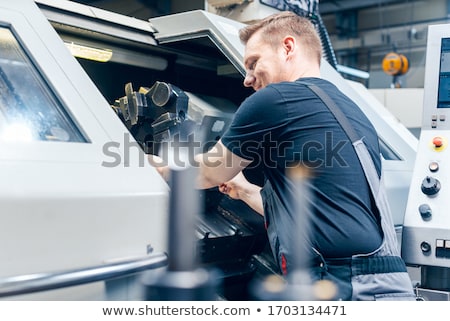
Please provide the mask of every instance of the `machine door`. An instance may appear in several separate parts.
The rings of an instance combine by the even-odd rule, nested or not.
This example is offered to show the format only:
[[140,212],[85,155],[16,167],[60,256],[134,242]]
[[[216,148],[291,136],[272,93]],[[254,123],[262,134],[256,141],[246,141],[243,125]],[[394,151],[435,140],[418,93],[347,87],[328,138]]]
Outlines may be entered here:
[[[166,204],[168,188],[158,173],[145,162],[143,153],[110,106],[33,1],[19,0],[10,2],[4,1],[0,4],[0,218],[0,260],[2,264],[0,271],[0,282],[8,277],[77,269],[123,259],[145,256],[149,250],[166,251]],[[68,296],[57,294],[52,298],[99,299],[104,298],[104,289],[102,285],[78,296],[72,290]]]

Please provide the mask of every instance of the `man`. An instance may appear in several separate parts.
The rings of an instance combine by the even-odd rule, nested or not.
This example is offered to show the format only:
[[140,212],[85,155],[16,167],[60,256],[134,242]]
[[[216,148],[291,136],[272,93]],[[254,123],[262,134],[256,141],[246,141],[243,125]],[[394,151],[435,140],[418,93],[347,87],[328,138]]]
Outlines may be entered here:
[[[243,200],[256,211],[264,216],[273,253],[281,272],[286,275],[297,268],[296,252],[308,253],[312,281],[327,280],[334,282],[338,290],[333,299],[348,300],[373,300],[381,298],[414,299],[412,286],[403,261],[395,251],[396,245],[385,241],[384,219],[379,211],[354,148],[340,125],[323,102],[307,85],[313,84],[326,92],[343,112],[358,135],[363,138],[375,166],[377,179],[381,176],[381,162],[377,134],[370,122],[356,105],[329,82],[320,78],[321,43],[314,27],[307,19],[290,12],[281,12],[240,30],[240,39],[245,45],[244,63],[246,70],[244,85],[256,91],[241,104],[229,129],[211,151],[196,156],[199,166],[198,188],[207,188],[219,186],[219,190],[234,198]],[[297,218],[307,213],[298,213],[295,202],[297,189],[287,170],[293,165],[306,167],[312,176],[306,182],[312,197],[307,201],[312,214],[309,218],[310,235],[303,235],[303,242],[299,242],[299,232],[296,227]],[[262,164],[266,182],[263,188],[248,182],[242,173],[245,168],[256,163]],[[159,168],[160,174],[167,175],[167,168]],[[392,234],[393,226],[389,226],[388,232]]]

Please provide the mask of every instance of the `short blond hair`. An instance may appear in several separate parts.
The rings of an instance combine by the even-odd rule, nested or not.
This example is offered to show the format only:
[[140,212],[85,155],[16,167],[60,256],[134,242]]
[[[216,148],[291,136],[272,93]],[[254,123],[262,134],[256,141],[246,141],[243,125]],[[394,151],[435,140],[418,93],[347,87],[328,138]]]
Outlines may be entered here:
[[312,22],[306,18],[289,11],[284,11],[269,16],[255,23],[242,28],[239,32],[239,37],[243,44],[246,44],[251,37],[257,32],[261,30],[264,34],[264,39],[270,44],[275,47],[278,45],[280,40],[285,36],[289,34],[297,37],[305,46],[309,50],[309,54],[316,58],[320,64],[322,53],[322,47],[320,38]]

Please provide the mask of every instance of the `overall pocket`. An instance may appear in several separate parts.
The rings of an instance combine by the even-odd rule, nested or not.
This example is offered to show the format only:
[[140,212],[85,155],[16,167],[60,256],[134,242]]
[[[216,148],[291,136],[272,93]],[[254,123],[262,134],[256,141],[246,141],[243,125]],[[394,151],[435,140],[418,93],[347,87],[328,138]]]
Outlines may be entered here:
[[406,300],[410,301],[415,300],[415,296],[409,276],[407,272],[396,272],[377,273],[371,273],[356,275],[352,276],[352,287],[353,289],[352,300],[360,300],[369,301],[378,300],[404,301]]

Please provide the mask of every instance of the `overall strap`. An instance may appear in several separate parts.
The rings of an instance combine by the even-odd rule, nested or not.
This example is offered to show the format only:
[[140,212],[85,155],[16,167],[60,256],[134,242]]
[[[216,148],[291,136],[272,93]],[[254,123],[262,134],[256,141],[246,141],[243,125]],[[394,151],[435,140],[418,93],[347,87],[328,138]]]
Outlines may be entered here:
[[[315,85],[306,82],[298,81],[300,83],[305,85],[317,95],[329,109],[344,131],[352,143],[356,151],[367,180],[370,186],[370,187],[375,200],[378,194],[380,185],[378,173],[371,157],[365,145],[357,134],[347,118],[342,111],[323,89]],[[364,154],[360,154],[361,151]]]
[[347,118],[342,111],[323,89],[313,84],[301,81],[297,81],[297,82],[306,86],[316,94],[328,108],[340,125],[352,143],[360,162],[371,191],[381,216],[381,225],[385,239],[385,247],[381,250],[386,251],[390,254],[399,254],[396,244],[397,244],[393,221],[386,195],[384,189],[380,188],[383,184],[379,176],[372,158],[366,146],[362,140],[357,134]]
[[329,96],[325,91],[316,85],[300,81],[296,81],[305,85],[309,88],[319,97],[332,113],[342,128],[349,138],[352,144],[361,139],[356,133],[353,128],[353,126],[349,123],[348,119],[341,110]]

